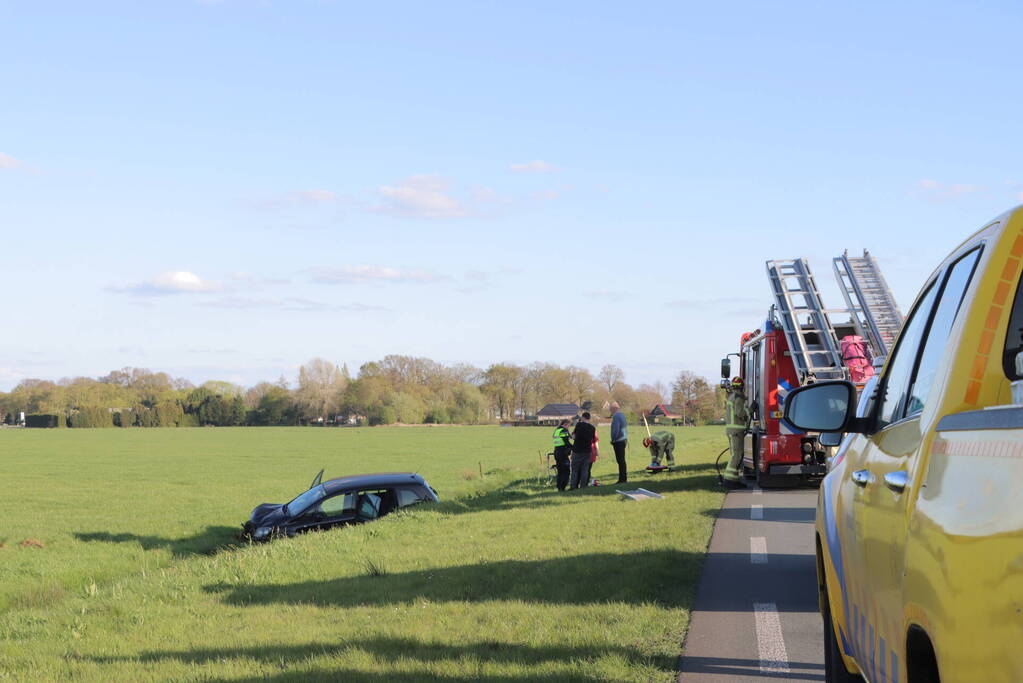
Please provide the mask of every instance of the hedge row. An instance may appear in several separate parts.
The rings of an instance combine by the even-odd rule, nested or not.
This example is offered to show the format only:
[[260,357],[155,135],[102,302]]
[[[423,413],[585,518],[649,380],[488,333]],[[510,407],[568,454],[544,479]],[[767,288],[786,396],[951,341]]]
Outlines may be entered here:
[[59,428],[66,427],[66,423],[63,416],[55,414],[29,414],[25,416],[25,426],[35,428]]

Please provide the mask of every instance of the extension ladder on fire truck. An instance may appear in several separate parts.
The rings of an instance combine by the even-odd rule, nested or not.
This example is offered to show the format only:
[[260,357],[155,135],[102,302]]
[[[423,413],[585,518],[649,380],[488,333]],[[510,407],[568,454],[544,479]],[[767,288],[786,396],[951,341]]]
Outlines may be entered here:
[[833,259],[834,271],[854,323],[858,329],[859,334],[869,340],[874,356],[888,356],[903,322],[903,317],[887,284],[874,258],[865,249],[862,257],[850,257],[847,251],[841,256]]
[[819,380],[834,379],[844,379],[846,374],[839,345],[808,263],[805,259],[767,261],[766,265],[777,312],[788,343],[793,362],[801,383],[805,382],[809,375]]

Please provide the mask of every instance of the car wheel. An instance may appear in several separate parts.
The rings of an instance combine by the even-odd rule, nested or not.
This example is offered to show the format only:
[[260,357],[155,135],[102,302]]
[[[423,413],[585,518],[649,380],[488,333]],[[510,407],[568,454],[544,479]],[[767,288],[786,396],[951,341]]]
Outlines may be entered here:
[[824,635],[825,663],[825,679],[827,683],[863,683],[864,679],[860,676],[849,673],[845,666],[838,641],[831,618],[829,603],[825,600],[825,608],[822,612]]

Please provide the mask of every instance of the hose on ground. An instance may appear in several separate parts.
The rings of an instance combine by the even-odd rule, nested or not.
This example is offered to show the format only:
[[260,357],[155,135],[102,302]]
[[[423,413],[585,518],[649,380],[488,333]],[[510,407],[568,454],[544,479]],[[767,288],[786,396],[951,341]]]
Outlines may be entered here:
[[721,467],[720,463],[722,456],[726,453],[730,451],[730,446],[724,449],[717,457],[715,462],[715,466],[717,474],[718,479],[718,483],[722,485],[724,484],[723,477],[721,473]]

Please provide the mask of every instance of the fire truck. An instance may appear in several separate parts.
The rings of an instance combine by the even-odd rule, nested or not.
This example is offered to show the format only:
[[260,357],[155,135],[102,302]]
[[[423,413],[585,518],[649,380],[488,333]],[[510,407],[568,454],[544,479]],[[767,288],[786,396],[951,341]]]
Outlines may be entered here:
[[[826,309],[806,258],[765,262],[774,301],[761,328],[741,334],[739,352],[730,354],[722,361],[723,385],[734,373],[743,379],[751,419],[745,437],[743,470],[762,487],[795,485],[818,482],[826,472],[826,457],[833,440],[798,430],[783,419],[785,396],[794,388],[820,380],[848,379],[862,389],[891,348],[904,319],[873,256],[865,251],[862,257],[850,257],[847,252],[833,260],[835,275],[846,304],[845,309]],[[731,358],[736,357],[738,368],[733,370]]]

